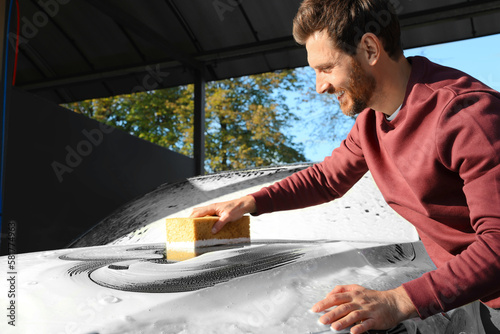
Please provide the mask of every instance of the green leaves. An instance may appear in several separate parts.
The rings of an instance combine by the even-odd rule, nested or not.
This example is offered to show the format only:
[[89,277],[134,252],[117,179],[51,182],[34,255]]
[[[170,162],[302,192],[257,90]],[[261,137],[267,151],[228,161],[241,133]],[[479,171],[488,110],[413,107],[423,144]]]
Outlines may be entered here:
[[[300,88],[299,80],[293,70],[281,71],[206,83],[206,114],[205,169],[209,172],[305,161],[303,146],[293,143],[291,138],[284,134],[284,130],[297,120],[297,116],[292,113],[286,104],[286,92]],[[193,85],[92,100],[64,105],[68,108],[104,123],[117,127],[133,135],[186,155],[193,155]]]

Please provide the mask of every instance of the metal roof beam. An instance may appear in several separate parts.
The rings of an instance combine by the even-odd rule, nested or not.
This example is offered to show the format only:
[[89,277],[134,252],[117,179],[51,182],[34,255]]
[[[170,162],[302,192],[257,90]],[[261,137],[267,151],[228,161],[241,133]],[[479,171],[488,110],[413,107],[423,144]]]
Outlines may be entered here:
[[488,1],[480,1],[468,2],[455,5],[432,9],[411,14],[400,15],[400,21],[402,29],[405,29],[434,24],[441,22],[458,20],[482,15],[495,13],[500,11],[500,0],[490,0]]
[[205,151],[205,120],[206,98],[206,91],[204,74],[200,71],[196,71],[195,76],[194,93],[194,119],[193,152],[195,164],[195,175],[204,175]]
[[304,47],[296,43],[292,36],[288,37],[276,39],[260,42],[243,45],[239,45],[231,48],[221,49],[213,51],[195,57],[204,63],[212,61],[222,61],[240,58],[244,58],[250,55],[264,53],[281,52],[286,49],[304,49]]
[[[124,76],[135,73],[140,74],[146,72],[145,68],[153,66],[154,67],[159,66],[159,68],[167,70],[171,68],[179,67],[183,65],[180,61],[163,61],[149,64],[145,64],[102,72],[94,72],[76,76],[55,79],[23,84],[17,86],[27,91],[44,89],[72,85],[76,85],[87,82],[98,81]],[[222,62],[241,58],[245,58],[254,54],[271,52],[276,51],[282,51],[285,49],[304,49],[299,45],[291,37],[287,37],[264,42],[248,44],[226,49],[222,49],[194,57],[195,60],[203,63],[218,62]]]
[[[20,52],[23,52],[24,56],[32,62],[37,70],[44,76],[47,78],[54,78],[56,75],[55,71],[52,68],[38,52],[33,48],[31,44],[27,43],[23,43],[19,45]],[[57,89],[57,93],[62,100],[69,101],[73,98],[67,91],[63,89],[59,89],[62,85],[52,87]],[[16,84],[16,87],[22,87],[23,85]]]
[[202,48],[200,43],[195,34],[189,25],[179,9],[172,0],[165,0],[166,4],[171,11],[176,17],[179,23],[182,27],[186,34],[188,35],[191,42],[198,52],[202,52]]
[[101,81],[126,76],[132,74],[140,74],[147,73],[148,68],[151,69],[151,68],[159,65],[160,69],[166,66],[170,68],[183,65],[177,61],[168,61],[170,62],[147,64],[143,64],[131,67],[121,68],[103,72],[94,72],[76,76],[65,77],[42,81],[17,85],[15,86],[31,92],[33,89],[34,91],[39,90],[75,85],[97,81]]

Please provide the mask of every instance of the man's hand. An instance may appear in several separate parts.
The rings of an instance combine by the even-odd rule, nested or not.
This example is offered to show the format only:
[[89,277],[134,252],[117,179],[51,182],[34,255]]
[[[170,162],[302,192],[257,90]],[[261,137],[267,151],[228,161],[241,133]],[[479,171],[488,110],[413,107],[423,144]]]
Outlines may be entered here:
[[340,330],[352,326],[351,331],[352,334],[360,334],[372,329],[384,330],[389,329],[395,326],[399,323],[407,319],[418,316],[416,309],[402,286],[392,290],[384,291],[380,291],[370,290],[358,285],[347,285],[345,286],[336,286],[324,299],[313,306],[311,310],[314,312],[322,312],[332,307],[336,306],[335,308],[327,312],[320,318],[320,322],[326,325],[331,323],[333,330]]
[[207,206],[195,208],[191,212],[190,217],[219,216],[219,220],[214,225],[212,231],[214,234],[220,231],[225,224],[237,220],[247,213],[252,213],[256,211],[256,204],[254,198],[250,194],[241,198],[234,200],[212,204]]

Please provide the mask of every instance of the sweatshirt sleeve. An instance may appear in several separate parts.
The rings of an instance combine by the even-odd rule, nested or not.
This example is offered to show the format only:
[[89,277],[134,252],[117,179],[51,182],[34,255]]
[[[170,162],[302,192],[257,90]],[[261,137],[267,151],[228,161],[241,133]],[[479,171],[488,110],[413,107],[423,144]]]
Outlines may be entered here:
[[331,201],[342,196],[366,173],[368,169],[358,140],[359,130],[358,120],[363,115],[359,115],[358,119],[347,137],[338,148],[333,151],[331,155],[322,162],[296,173],[257,192],[252,194],[256,201],[257,211],[254,215],[258,215],[276,211],[297,209],[320,204]]
[[422,318],[458,307],[479,299],[492,307],[499,308],[500,286],[500,137],[500,97],[491,93],[481,93],[477,92],[455,97],[442,114],[436,137],[436,144],[441,163],[448,169],[457,172],[463,181],[463,191],[467,200],[471,225],[475,233],[475,241],[465,250],[441,267],[403,285],[413,302]]

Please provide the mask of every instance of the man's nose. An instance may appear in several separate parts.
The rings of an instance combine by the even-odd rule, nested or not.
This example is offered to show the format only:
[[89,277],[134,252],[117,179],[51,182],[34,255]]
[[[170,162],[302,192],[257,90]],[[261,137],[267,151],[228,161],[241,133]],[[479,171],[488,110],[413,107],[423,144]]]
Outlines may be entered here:
[[317,75],[316,78],[316,89],[317,93],[322,94],[329,91],[329,89],[331,86],[324,78],[323,76],[319,75]]

